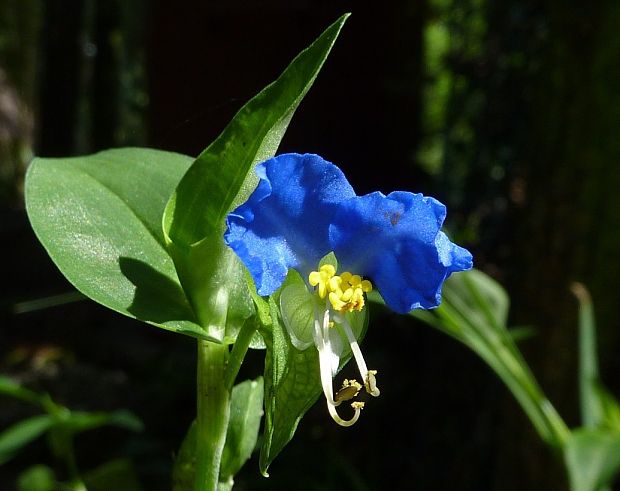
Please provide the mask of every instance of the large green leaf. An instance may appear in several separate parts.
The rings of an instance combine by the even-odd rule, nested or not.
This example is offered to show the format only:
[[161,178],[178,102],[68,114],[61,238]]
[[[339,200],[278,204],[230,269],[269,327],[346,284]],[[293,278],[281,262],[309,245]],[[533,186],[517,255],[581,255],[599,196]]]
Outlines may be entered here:
[[564,456],[569,475],[572,491],[598,491],[602,488],[611,485],[614,477],[620,470],[620,434],[612,432],[582,428],[573,432],[568,440],[564,449]]
[[26,176],[26,202],[29,219],[36,234],[59,269],[77,289],[92,299],[118,312],[163,328],[203,338],[205,333],[200,327],[180,285],[173,262],[166,250],[161,228],[161,219],[166,202],[192,161],[191,157],[151,149],[125,148],[105,151],[89,156],[56,159],[36,158],[31,165]]
[[230,336],[231,322],[239,326],[240,322],[254,313],[246,282],[242,281],[243,267],[236,255],[222,242],[226,216],[231,209],[245,201],[256,185],[258,179],[253,170],[253,165],[274,155],[297,107],[312,85],[348,16],[344,15],[333,24],[311,45],[297,56],[275,82],[268,86],[242,107],[218,138],[201,153],[186,173],[166,206],[163,223],[169,251],[174,260],[181,283],[200,322],[211,338],[223,341]]

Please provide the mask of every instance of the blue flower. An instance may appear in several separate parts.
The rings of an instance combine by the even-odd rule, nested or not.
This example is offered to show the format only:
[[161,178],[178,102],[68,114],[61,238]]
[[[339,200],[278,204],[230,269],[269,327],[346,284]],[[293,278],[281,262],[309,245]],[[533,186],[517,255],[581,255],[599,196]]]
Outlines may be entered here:
[[[321,310],[314,313],[314,343],[319,351],[323,386],[331,416],[340,424],[349,425],[357,420],[362,403],[354,402],[355,416],[346,422],[334,410],[343,400],[350,399],[362,388],[356,381],[345,381],[346,386],[334,397],[332,388],[332,378],[338,365],[340,345],[339,331],[329,328],[335,323],[340,327],[355,356],[366,392],[378,395],[373,371],[367,369],[346,314],[364,309],[364,295],[375,286],[389,307],[397,313],[406,313],[416,308],[433,308],[440,304],[442,284],[449,274],[472,268],[472,256],[468,251],[452,243],[440,229],[446,216],[445,206],[435,199],[414,193],[398,191],[386,196],[379,192],[358,197],[339,168],[316,155],[282,154],[257,165],[256,172],[260,179],[257,187],[248,200],[228,215],[225,241],[236,253],[251,273],[260,295],[271,295],[282,285],[290,268],[296,269],[307,282],[308,289],[317,297]],[[343,272],[338,275],[332,265],[318,266],[322,258],[330,252],[334,253]]]

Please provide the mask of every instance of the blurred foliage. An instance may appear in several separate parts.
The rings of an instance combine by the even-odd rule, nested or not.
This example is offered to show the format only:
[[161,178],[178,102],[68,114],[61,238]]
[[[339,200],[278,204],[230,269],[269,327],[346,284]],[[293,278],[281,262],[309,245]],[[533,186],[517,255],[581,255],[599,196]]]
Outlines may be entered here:
[[[143,431],[143,423],[129,411],[121,410],[108,413],[100,412],[73,411],[53,401],[49,395],[35,392],[6,377],[0,377],[0,396],[13,398],[27,404],[35,405],[38,410],[45,413],[22,419],[0,433],[0,465],[10,460],[26,446],[43,436],[47,436],[47,443],[50,452],[63,467],[60,474],[65,476],[64,483],[57,480],[55,472],[49,467],[42,465],[35,465],[22,472],[18,480],[19,488],[34,491],[58,488],[77,491],[85,489],[82,473],[78,468],[77,458],[73,442],[75,436],[83,432],[110,425],[133,431]],[[113,482],[109,468],[111,464],[105,464],[89,474],[90,476],[103,474],[107,477],[101,481],[107,485]],[[133,475],[131,464],[124,462],[122,475]],[[130,491],[139,488],[125,486],[119,489]],[[89,489],[106,489],[96,486],[89,486]],[[114,470],[119,466],[113,465]],[[125,481],[125,477],[120,478]]]

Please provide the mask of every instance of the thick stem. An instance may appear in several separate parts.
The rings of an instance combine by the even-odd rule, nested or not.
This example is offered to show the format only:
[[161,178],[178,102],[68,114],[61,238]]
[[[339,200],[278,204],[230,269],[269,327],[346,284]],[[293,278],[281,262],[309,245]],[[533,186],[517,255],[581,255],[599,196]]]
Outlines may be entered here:
[[195,491],[217,491],[218,486],[221,457],[225,442],[230,412],[230,402],[231,392],[225,382],[225,372],[229,355],[228,346],[217,344],[208,341],[198,340],[197,387],[196,470]]

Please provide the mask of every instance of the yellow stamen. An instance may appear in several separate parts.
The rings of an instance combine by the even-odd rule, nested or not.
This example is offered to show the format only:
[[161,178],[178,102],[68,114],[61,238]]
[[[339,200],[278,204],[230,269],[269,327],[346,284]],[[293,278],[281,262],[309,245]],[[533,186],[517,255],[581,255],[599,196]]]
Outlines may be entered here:
[[[312,271],[309,275],[308,280],[311,286],[318,287],[319,298],[325,298],[328,292],[333,290],[330,285],[332,278],[334,278],[336,272],[334,266],[329,264],[325,264],[319,268],[319,271]],[[336,286],[338,281],[334,282]]]
[[345,379],[343,383],[342,388],[335,394],[334,401],[339,402],[344,401],[352,399],[358,395],[362,387],[360,383],[353,379],[349,380]]

